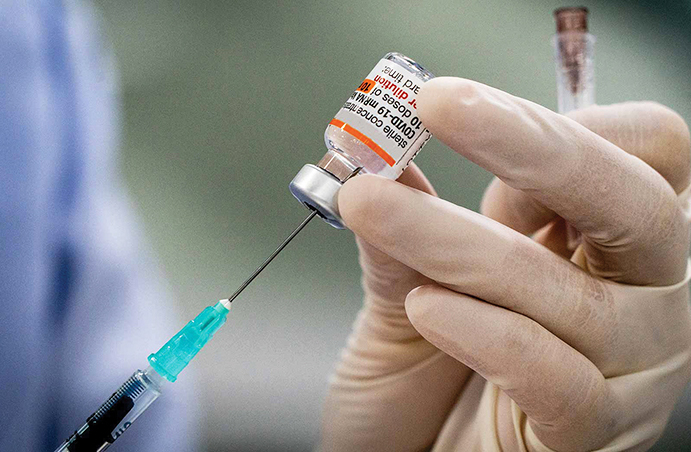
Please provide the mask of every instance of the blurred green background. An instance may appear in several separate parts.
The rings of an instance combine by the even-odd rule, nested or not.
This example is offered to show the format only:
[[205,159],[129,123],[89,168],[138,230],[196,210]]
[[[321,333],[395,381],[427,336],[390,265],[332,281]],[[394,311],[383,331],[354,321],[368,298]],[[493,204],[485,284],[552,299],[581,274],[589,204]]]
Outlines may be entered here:
[[[551,11],[560,6],[576,6],[555,1],[507,0],[414,2],[328,1],[227,1],[97,0],[118,61],[123,101],[123,145],[120,165],[147,232],[179,303],[180,322],[192,317],[204,306],[231,293],[307,213],[288,192],[287,184],[304,163],[315,163],[324,154],[323,131],[328,121],[380,57],[392,50],[411,56],[437,75],[454,75],[474,79],[554,109],[556,105],[551,37],[555,29]],[[201,355],[195,365],[206,414],[203,434],[207,451],[309,450],[316,440],[327,379],[361,302],[357,257],[352,235],[316,221],[308,227],[234,304],[228,325]],[[691,1],[678,2],[585,1],[590,10],[590,30],[597,36],[596,53],[597,101],[602,104],[648,98],[670,106],[691,122]],[[490,175],[432,140],[416,160],[444,198],[476,210]],[[691,398],[687,393],[657,450],[691,450],[691,435],[687,426],[691,413]]]

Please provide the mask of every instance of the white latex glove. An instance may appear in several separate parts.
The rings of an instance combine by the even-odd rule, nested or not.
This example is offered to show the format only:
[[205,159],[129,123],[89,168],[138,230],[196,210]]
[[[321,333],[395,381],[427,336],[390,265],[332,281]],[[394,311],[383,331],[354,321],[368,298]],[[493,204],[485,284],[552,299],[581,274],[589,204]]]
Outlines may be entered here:
[[[346,183],[339,193],[339,209],[347,225],[358,237],[366,300],[331,383],[324,414],[321,448],[326,451],[417,451],[431,447],[436,451],[527,451],[647,450],[662,432],[671,411],[691,375],[691,339],[687,263],[689,243],[689,131],[680,116],[655,103],[630,103],[585,109],[566,118],[530,102],[473,81],[444,77],[434,79],[423,86],[418,99],[420,117],[434,135],[460,154],[497,175],[483,201],[483,216],[435,197],[433,189],[416,166],[411,166],[397,182],[374,176],[361,175]],[[565,220],[582,232],[583,242],[572,257],[565,245]]]

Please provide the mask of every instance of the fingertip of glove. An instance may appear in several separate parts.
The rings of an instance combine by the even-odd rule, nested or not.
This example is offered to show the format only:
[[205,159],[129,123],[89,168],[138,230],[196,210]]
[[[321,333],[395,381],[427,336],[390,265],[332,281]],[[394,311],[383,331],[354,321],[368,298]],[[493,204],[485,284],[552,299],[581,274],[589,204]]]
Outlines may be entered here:
[[421,170],[415,163],[411,163],[408,167],[397,180],[399,183],[426,193],[436,197],[437,194],[433,186]]
[[449,117],[448,114],[457,112],[459,107],[467,106],[474,103],[478,96],[480,89],[478,83],[470,80],[456,77],[437,77],[424,84],[421,89],[418,96],[418,114],[425,125],[430,126],[425,123],[435,123]]
[[374,175],[365,174],[353,178],[346,182],[339,190],[337,200],[340,214],[348,228],[357,233],[361,231],[366,224],[376,223],[376,218],[382,215],[382,210],[377,207],[382,205],[386,198],[387,185],[394,182],[383,177]]
[[660,144],[660,148],[667,147],[669,150],[667,154],[668,159],[656,169],[665,177],[675,190],[677,194],[681,192],[688,186],[691,181],[691,137],[688,126],[682,117],[675,111],[665,106],[652,102],[648,102],[655,105],[660,119],[660,129],[665,130],[661,136],[664,142]]
[[429,284],[417,287],[408,293],[405,300],[405,307],[406,313],[410,321],[413,325],[421,334],[425,335],[430,332],[430,325],[436,324],[434,320],[438,317],[437,310],[438,303],[434,301],[439,297],[441,288],[435,284]]

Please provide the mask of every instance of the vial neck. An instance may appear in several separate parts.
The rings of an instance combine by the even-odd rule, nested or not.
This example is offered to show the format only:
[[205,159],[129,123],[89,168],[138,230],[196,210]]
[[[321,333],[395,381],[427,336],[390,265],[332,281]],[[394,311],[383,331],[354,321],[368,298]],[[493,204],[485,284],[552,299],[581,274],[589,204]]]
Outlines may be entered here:
[[346,180],[358,167],[352,163],[346,158],[338,152],[330,149],[317,164],[318,167],[328,172],[342,182]]

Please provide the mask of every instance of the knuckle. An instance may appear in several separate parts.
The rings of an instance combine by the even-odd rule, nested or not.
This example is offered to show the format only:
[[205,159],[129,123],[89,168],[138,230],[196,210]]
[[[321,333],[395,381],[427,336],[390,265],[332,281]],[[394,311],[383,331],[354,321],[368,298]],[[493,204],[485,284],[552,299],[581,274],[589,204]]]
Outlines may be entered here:
[[618,248],[623,251],[627,249],[636,250],[635,257],[631,264],[632,268],[638,268],[639,277],[636,281],[637,284],[666,285],[675,283],[683,279],[685,272],[685,264],[688,254],[689,238],[688,229],[685,216],[670,187],[666,186],[666,190],[661,190],[658,197],[649,200],[648,205],[637,210],[640,220],[631,224],[631,232],[627,239],[618,244]]
[[688,127],[680,115],[669,108],[656,102],[645,101],[643,102],[632,102],[603,106],[594,106],[569,113],[569,117],[630,154],[639,158],[660,173],[678,193],[688,186],[691,175],[691,141]]
[[680,115],[671,109],[657,102],[648,101],[633,103],[633,117],[630,135],[633,141],[639,145],[639,149],[624,149],[639,157],[664,177],[677,193],[681,191],[688,186],[691,173],[691,143],[688,126]]
[[688,127],[682,117],[672,110],[657,103],[654,108],[658,113],[658,124],[655,144],[653,148],[650,165],[664,177],[678,193],[688,186],[691,173],[691,140]]
[[642,229],[649,232],[650,237],[648,243],[652,246],[659,249],[663,249],[667,248],[666,244],[679,242],[682,235],[687,235],[687,231],[685,218],[680,206],[675,197],[668,192],[661,194],[656,207],[651,208],[651,213],[648,220]]

